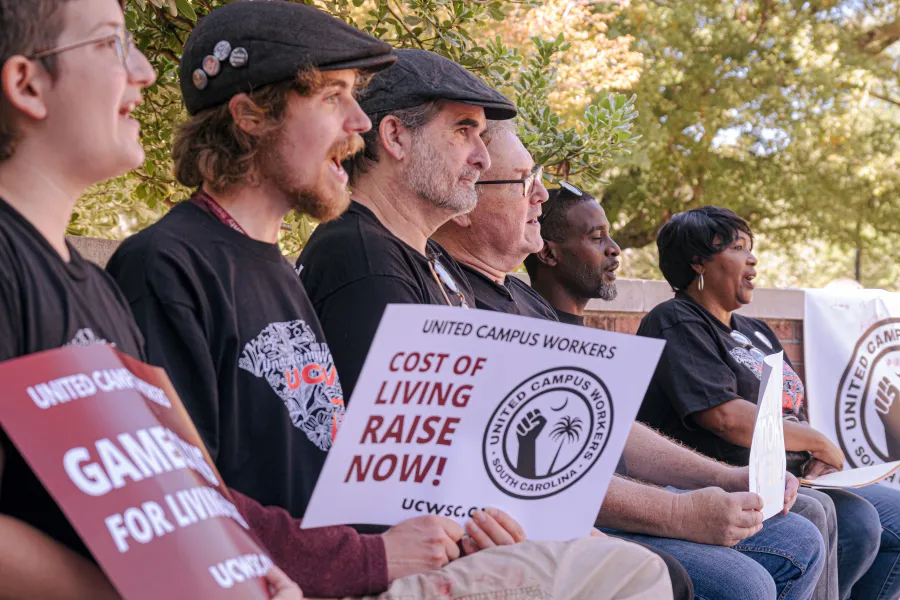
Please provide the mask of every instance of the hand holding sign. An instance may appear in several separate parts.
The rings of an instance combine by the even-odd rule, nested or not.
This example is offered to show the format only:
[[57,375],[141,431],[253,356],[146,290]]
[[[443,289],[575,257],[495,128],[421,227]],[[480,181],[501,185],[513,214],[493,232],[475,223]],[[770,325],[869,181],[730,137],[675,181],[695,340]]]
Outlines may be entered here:
[[764,504],[762,511],[765,520],[783,511],[785,487],[786,460],[782,416],[783,352],[765,357],[761,385],[757,402],[757,414],[751,448],[749,468],[749,489],[762,497]]
[[388,576],[390,581],[440,568],[459,557],[460,553],[457,544],[463,535],[463,529],[455,522],[446,518],[434,516],[424,516],[405,521],[393,527],[383,534],[388,566]]
[[474,512],[472,520],[466,523],[465,529],[468,535],[462,539],[464,551],[469,555],[482,550],[504,545],[512,545],[526,540],[526,535],[520,524],[513,519],[510,515],[496,508],[490,508]]
[[265,578],[270,590],[273,595],[272,600],[303,600],[303,594],[299,587],[282,571],[276,567],[272,567],[266,575]]

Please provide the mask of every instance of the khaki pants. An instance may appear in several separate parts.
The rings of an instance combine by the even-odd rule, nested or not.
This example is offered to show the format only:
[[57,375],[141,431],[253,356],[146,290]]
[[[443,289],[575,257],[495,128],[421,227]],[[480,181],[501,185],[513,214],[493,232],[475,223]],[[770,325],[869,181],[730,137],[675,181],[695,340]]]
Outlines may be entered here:
[[671,582],[665,564],[658,556],[634,544],[621,540],[609,538],[583,538],[568,542],[527,542],[482,551],[474,555],[454,561],[442,569],[394,581],[386,593],[376,597],[380,600],[672,600]]

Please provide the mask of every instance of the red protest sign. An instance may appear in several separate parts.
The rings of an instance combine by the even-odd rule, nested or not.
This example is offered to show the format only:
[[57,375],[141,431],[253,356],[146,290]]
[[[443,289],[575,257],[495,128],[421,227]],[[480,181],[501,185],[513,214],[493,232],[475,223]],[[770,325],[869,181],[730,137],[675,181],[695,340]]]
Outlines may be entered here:
[[238,513],[195,428],[165,373],[102,345],[41,352],[0,364],[0,381],[5,395],[0,407],[0,424],[61,508],[120,593],[130,600],[169,598],[261,599],[270,597],[261,577],[273,564],[251,537],[242,516]]

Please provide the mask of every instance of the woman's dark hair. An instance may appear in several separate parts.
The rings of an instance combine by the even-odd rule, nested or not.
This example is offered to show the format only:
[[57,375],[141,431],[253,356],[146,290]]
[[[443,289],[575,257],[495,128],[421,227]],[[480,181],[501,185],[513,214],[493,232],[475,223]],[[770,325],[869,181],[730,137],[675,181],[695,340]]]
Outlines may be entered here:
[[713,206],[706,206],[674,215],[672,219],[660,229],[657,240],[659,256],[659,266],[666,280],[675,291],[684,291],[698,275],[691,266],[700,264],[729,247],[739,236],[740,231],[747,234],[752,242],[754,236],[747,222],[730,210]]

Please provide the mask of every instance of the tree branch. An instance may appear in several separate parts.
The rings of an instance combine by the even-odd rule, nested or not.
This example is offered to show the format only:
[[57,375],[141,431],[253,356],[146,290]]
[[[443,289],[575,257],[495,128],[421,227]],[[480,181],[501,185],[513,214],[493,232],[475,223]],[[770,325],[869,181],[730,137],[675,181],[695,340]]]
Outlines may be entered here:
[[869,91],[869,94],[874,97],[879,99],[897,106],[900,106],[900,100],[897,100],[884,95],[879,94],[871,91]]
[[405,23],[401,17],[397,15],[391,7],[388,1],[384,4],[386,8],[390,13],[398,22],[412,39],[418,45],[420,49],[425,49],[422,44]]
[[750,44],[755,44],[765,27],[770,18],[773,9],[772,4],[772,0],[766,0],[762,11],[761,20],[756,32],[752,36],[749,41]]

